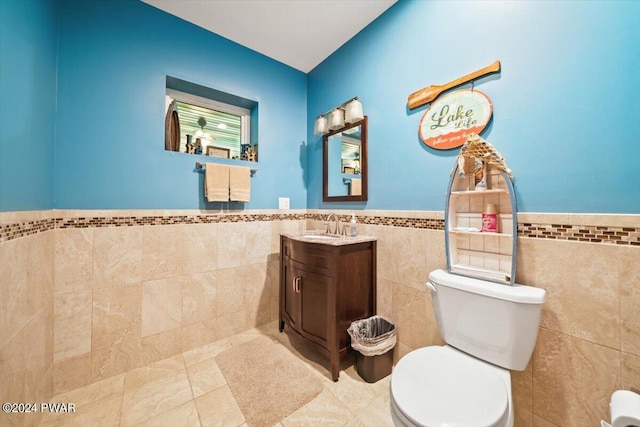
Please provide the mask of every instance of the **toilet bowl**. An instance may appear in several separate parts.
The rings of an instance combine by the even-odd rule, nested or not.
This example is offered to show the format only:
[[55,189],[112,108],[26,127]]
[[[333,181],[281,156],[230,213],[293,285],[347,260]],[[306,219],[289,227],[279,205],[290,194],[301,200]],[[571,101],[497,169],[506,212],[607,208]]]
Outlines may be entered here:
[[391,410],[395,426],[458,427],[513,427],[513,409],[509,371],[476,359],[449,346],[433,346],[419,349],[408,354],[400,360],[394,369],[391,381]]
[[451,274],[441,270],[431,272],[427,286],[430,290],[439,332],[447,345],[420,348],[405,355],[393,369],[390,388],[392,420],[396,426],[452,427],[514,427],[514,418],[510,377],[510,370],[524,370],[530,359],[536,340],[541,308],[545,295],[544,289],[520,285],[509,286]]

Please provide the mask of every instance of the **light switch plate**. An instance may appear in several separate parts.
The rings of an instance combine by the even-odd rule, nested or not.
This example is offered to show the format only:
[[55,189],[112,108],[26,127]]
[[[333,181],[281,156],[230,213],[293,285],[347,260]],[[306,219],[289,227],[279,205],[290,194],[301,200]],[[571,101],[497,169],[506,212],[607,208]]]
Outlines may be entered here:
[[278,203],[279,209],[290,209],[290,199],[287,197],[281,197],[278,199]]

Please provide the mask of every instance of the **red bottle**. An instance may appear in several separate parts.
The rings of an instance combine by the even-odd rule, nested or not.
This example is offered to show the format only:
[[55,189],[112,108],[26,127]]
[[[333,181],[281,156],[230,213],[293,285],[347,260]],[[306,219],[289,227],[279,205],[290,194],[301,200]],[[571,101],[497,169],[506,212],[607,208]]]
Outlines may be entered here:
[[498,232],[498,210],[495,204],[485,204],[483,209],[482,216],[482,232]]

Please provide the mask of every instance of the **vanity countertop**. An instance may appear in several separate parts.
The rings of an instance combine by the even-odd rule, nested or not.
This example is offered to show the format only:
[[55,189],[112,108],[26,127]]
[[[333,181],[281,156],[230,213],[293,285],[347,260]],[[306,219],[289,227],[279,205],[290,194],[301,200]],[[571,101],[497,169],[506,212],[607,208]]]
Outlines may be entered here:
[[303,232],[294,234],[288,233],[282,233],[280,234],[294,240],[309,243],[316,243],[334,246],[340,246],[375,241],[378,239],[372,236],[359,235],[354,237],[348,236],[328,234],[321,231],[308,230]]

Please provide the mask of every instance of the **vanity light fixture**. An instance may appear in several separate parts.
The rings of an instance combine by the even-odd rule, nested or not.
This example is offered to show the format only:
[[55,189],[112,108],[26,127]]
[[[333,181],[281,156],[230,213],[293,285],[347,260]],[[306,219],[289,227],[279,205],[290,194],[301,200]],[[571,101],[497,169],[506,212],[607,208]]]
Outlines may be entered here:
[[357,97],[352,100],[346,104],[345,118],[345,122],[349,124],[362,120],[364,117],[362,104]]
[[358,97],[354,97],[336,107],[336,108],[319,115],[314,124],[314,134],[319,135],[326,135],[331,130],[341,129],[346,123],[353,123],[363,119],[364,117],[362,103],[360,102]]
[[335,130],[340,128],[344,126],[344,113],[342,109],[338,108],[334,109],[329,115],[329,127],[331,130]]
[[321,115],[322,116],[319,116],[315,122],[314,131],[315,135],[323,135],[327,133],[328,133],[328,121],[326,117]]

